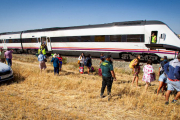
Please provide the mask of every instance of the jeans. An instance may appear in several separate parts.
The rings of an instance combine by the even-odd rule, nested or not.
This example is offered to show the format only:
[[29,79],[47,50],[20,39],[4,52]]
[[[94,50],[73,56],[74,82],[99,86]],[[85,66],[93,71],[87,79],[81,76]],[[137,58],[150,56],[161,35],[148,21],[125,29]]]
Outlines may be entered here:
[[102,76],[103,81],[102,82],[101,95],[103,95],[106,85],[107,86],[107,90],[108,96],[111,92],[111,90],[113,81],[112,77],[106,77]]
[[8,58],[6,58],[6,60],[8,64],[8,66],[10,66],[11,68],[12,64],[12,60]]
[[59,65],[58,67],[54,67],[54,75],[57,74],[59,74]]

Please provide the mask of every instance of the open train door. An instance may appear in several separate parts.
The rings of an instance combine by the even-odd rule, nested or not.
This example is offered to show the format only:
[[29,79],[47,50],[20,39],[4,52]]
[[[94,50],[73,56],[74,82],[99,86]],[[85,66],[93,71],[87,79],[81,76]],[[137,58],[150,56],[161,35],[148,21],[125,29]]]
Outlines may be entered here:
[[52,49],[51,50],[51,45],[50,38],[45,36],[41,37],[41,44],[44,44],[45,46],[46,51],[51,51]]
[[47,44],[47,47],[48,51],[52,51],[51,42],[50,36],[49,38],[48,36],[46,40]]
[[3,49],[7,49],[6,41],[5,38],[2,42],[3,46]]

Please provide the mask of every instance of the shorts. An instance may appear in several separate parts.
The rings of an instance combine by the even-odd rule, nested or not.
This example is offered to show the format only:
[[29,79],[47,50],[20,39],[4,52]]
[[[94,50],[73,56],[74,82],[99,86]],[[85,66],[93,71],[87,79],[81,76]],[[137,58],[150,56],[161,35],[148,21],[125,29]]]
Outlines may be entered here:
[[179,92],[180,90],[180,81],[170,81],[167,77],[167,90],[173,91],[176,90]]
[[86,66],[89,68],[93,65],[90,63]]
[[160,75],[159,80],[160,81],[166,83],[167,83],[167,78],[164,73]]

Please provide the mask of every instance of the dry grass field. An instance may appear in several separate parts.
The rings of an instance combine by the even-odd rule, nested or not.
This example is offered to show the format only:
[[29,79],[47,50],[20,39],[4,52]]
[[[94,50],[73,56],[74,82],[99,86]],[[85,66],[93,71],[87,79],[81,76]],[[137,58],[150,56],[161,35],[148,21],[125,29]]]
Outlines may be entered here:
[[[102,79],[96,72],[92,74],[94,75],[80,74],[78,72],[78,67],[75,63],[63,65],[62,71],[61,71],[59,76],[53,76],[53,68],[52,64],[48,60],[47,65],[47,69],[40,74],[39,65],[35,56],[29,55],[13,55],[13,64],[12,68],[14,72],[14,81],[1,83],[0,90],[0,120],[20,119],[51,120],[58,120],[63,119],[68,120],[72,120],[76,119],[81,120],[87,119],[88,120],[106,120],[134,119],[132,120],[141,119],[155,119],[168,120],[170,119],[175,120],[180,119],[180,105],[173,104],[165,105],[165,101],[164,96],[154,94],[155,89],[157,89],[158,81],[153,82],[149,88],[147,93],[144,93],[144,82],[142,82],[142,72],[140,75],[139,84],[141,88],[131,87],[130,83],[133,77],[132,78],[131,72],[126,72],[122,69],[114,69],[118,80],[113,82],[112,91],[112,97],[109,102],[107,97],[103,98],[100,98],[100,92]],[[172,94],[169,100],[172,100],[174,96]],[[107,92],[105,89],[105,96]]]

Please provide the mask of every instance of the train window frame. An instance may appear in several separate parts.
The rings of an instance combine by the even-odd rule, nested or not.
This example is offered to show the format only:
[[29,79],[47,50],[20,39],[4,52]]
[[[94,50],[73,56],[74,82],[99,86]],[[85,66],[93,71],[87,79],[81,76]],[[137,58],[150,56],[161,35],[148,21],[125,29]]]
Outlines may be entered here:
[[[122,35],[109,35],[109,41],[112,42],[121,42],[122,38]],[[120,38],[120,39],[119,40],[119,38]],[[113,39],[113,40],[112,41],[112,39]]]
[[[38,38],[22,38],[22,43],[38,43]],[[36,41],[35,41],[31,39],[36,39]]]
[[134,34],[136,35],[132,34],[134,35],[127,35],[126,40],[128,42],[144,42],[144,34]]

